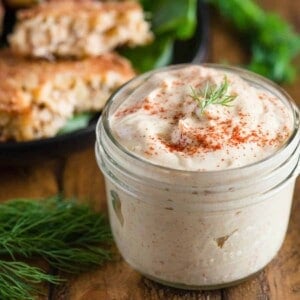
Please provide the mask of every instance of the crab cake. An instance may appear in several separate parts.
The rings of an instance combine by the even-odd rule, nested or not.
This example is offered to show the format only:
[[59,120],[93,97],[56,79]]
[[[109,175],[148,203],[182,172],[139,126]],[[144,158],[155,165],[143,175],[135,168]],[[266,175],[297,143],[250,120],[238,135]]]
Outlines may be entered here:
[[52,57],[78,57],[95,56],[106,53],[119,46],[123,45],[134,46],[146,44],[152,40],[152,34],[150,31],[150,25],[144,20],[144,16],[142,8],[138,2],[131,1],[117,2],[105,2],[63,0],[59,1],[49,2],[42,3],[29,9],[21,10],[17,16],[17,24],[10,38],[10,44],[15,53],[26,56],[41,57],[51,58]]
[[96,57],[75,61],[59,61],[53,62],[42,60],[30,60],[12,56],[9,50],[1,50],[0,55],[0,141],[13,140],[22,141],[54,136],[75,113],[87,111],[100,111],[107,99],[114,90],[134,76],[134,72],[129,62],[115,53],[111,53]]

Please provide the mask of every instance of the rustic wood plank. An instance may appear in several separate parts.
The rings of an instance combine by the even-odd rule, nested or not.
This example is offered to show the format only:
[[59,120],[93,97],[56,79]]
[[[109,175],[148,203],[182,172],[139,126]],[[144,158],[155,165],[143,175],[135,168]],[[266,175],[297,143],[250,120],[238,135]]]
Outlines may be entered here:
[[[289,94],[294,100],[298,105],[299,107],[300,103],[300,76],[298,76],[298,77],[294,84],[292,85],[287,85],[287,84],[282,87],[289,93]],[[300,62],[300,59],[299,57],[299,62]],[[299,13],[300,15],[300,12]],[[299,30],[300,32],[300,29]]]
[[187,291],[168,288],[144,278],[131,268],[120,258],[114,262],[107,264],[103,267],[95,271],[84,274],[76,278],[72,278],[67,285],[57,290],[54,300],[83,300],[87,299],[92,300],[97,300],[101,299],[110,300],[114,299],[119,300],[142,300],[146,299],[153,300],[161,300],[165,299],[176,300],[207,300],[205,299],[217,300],[221,299],[221,293],[217,291],[210,292],[192,291]]
[[19,197],[31,197],[35,198],[49,196],[57,193],[58,191],[57,181],[55,172],[56,168],[56,162],[44,162],[43,164],[26,166],[20,167],[14,166],[0,167],[0,201],[4,201],[12,198]]
[[286,20],[288,20],[299,32],[300,26],[299,9],[299,1],[295,1],[291,0],[287,1],[277,0],[257,0],[256,2],[260,5],[265,9],[269,11],[278,12],[280,12],[280,15]]
[[220,15],[216,10],[212,9],[211,23],[210,50],[209,57],[208,61],[214,63],[226,64],[238,66],[244,64],[246,64],[249,59],[250,55],[251,54],[247,52],[247,48],[240,39],[238,32],[234,30],[234,29],[228,21],[223,19]]
[[81,152],[76,153],[69,157],[66,161],[62,177],[63,181],[64,192],[65,196],[71,197],[74,196],[78,197],[79,201],[87,203],[97,211],[105,211],[106,207],[104,179],[97,165],[95,157],[93,145],[91,147]]

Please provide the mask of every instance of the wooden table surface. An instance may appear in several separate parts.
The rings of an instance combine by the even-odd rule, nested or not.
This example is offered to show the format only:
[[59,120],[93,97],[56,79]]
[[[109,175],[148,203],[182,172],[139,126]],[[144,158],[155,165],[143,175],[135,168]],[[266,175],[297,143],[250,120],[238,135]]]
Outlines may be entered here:
[[[144,300],[172,299],[176,300],[193,299],[263,300],[267,299],[286,300],[300,299],[300,180],[298,179],[296,187],[290,224],[285,242],[277,257],[261,272],[254,278],[235,287],[207,292],[196,292],[182,291],[161,286],[143,278],[129,267],[121,258],[116,261],[94,271],[70,279],[68,283],[58,288],[48,287],[48,299],[93,300],[108,300],[112,299],[121,300]],[[94,159],[93,144],[90,148],[73,154],[65,159],[60,158],[54,161],[46,161],[25,167],[0,167],[0,200],[4,201],[12,197],[25,196],[38,197],[52,195],[62,191],[66,196],[77,196],[81,201],[88,202],[97,210],[106,210],[103,179]],[[211,36],[209,61],[214,62],[226,61],[233,64],[238,64],[247,60],[247,49],[243,48],[235,32],[214,11],[211,18]],[[259,3],[264,7],[279,12],[287,19],[294,24],[296,29],[300,33],[300,6],[298,0],[260,0]],[[285,87],[295,100],[300,104],[300,76],[293,85]]]

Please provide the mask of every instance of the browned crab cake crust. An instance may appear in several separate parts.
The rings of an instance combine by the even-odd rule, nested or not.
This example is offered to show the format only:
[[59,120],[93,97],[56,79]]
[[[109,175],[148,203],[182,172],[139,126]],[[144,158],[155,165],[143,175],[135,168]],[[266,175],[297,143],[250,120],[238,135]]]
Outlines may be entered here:
[[111,93],[122,84],[132,78],[135,74],[129,62],[112,52],[98,57],[88,58],[78,61],[59,61],[53,62],[42,60],[27,60],[20,57],[15,57],[7,50],[1,50],[0,55],[0,141],[11,139],[21,141],[53,136],[63,127],[68,119],[78,112],[101,110]]
[[40,57],[76,57],[95,56],[108,52],[121,45],[126,45],[133,46],[146,44],[152,40],[152,34],[150,31],[150,26],[144,19],[144,13],[139,3],[133,1],[115,2],[105,2],[62,0],[60,1],[46,2],[25,10],[20,11],[17,16],[17,24],[13,33],[10,38],[10,44],[15,53],[27,56]]

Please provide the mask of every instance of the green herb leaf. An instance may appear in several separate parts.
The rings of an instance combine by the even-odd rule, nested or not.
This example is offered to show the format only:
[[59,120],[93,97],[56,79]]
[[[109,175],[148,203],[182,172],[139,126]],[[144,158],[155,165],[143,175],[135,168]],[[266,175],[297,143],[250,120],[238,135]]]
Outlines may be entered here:
[[95,113],[86,112],[84,113],[78,114],[68,120],[64,127],[59,130],[58,135],[60,135],[68,133],[84,128],[88,125],[90,121],[95,115]]
[[177,1],[165,0],[160,1],[144,0],[140,0],[146,12],[146,15],[150,16],[150,19],[155,38],[152,44],[141,47],[129,48],[121,48],[120,53],[128,58],[132,63],[136,70],[140,72],[145,72],[156,68],[165,66],[171,63],[173,52],[173,46],[176,39],[188,39],[194,34],[197,22],[197,0],[181,0]]
[[165,66],[170,63],[172,59],[173,49],[173,39],[164,35],[163,37],[157,37],[153,43],[149,45],[141,47],[133,48],[125,48],[120,50],[121,54],[128,58],[131,62],[136,70],[142,73],[153,69]]
[[197,18],[196,14],[197,0],[178,0],[175,2],[171,0],[165,0],[161,1],[151,1],[150,6],[149,3],[147,7],[151,9],[152,19],[152,26],[153,30],[156,35],[167,34],[171,35],[176,38],[181,39],[186,39],[192,36],[195,30],[196,26]]
[[42,269],[31,266],[23,262],[8,261],[0,260],[0,299],[4,299],[17,300],[21,299],[24,300],[34,300],[33,294],[39,294],[43,295],[43,292],[39,289],[37,285],[45,282],[53,284],[59,284],[64,281],[56,276],[50,275],[45,273]]
[[252,55],[251,61],[248,67],[253,71],[261,74],[277,82],[292,82],[298,70],[292,62],[295,57],[300,54],[300,35],[294,32],[291,26],[277,14],[267,13],[254,2],[251,0],[207,0],[219,9],[221,14],[230,20],[249,42]]
[[[36,283],[42,281],[59,283],[59,279],[44,274],[41,270],[33,269],[28,265],[16,261],[16,259],[44,258],[51,267],[69,273],[79,273],[100,265],[104,262],[111,259],[110,251],[103,246],[111,243],[112,239],[110,229],[105,217],[101,213],[96,213],[86,206],[78,204],[74,199],[66,199],[56,196],[51,198],[43,199],[39,201],[27,199],[17,199],[0,204],[0,257],[8,258],[14,262],[0,260],[0,296],[2,291],[8,291],[12,293],[20,288],[23,292],[37,291]],[[11,271],[3,273],[3,269]],[[7,299],[4,297],[0,297],[0,299]]]
[[229,86],[227,78],[225,75],[223,82],[218,86],[215,84],[208,82],[205,87],[205,88],[197,92],[192,88],[191,87],[192,92],[190,96],[196,101],[200,109],[200,114],[203,114],[204,111],[208,106],[217,104],[225,106],[230,106],[237,96],[238,95],[230,95],[229,96],[228,91]]

